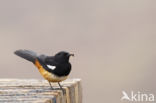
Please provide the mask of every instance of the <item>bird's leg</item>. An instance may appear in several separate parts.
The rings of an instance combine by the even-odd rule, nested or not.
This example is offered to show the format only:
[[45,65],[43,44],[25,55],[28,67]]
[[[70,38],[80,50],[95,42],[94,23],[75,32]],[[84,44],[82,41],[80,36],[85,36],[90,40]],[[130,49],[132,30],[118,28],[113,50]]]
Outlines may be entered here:
[[50,86],[53,91],[54,89],[49,81],[48,81]]
[[58,81],[59,86],[63,93],[64,95],[64,91],[60,83]]

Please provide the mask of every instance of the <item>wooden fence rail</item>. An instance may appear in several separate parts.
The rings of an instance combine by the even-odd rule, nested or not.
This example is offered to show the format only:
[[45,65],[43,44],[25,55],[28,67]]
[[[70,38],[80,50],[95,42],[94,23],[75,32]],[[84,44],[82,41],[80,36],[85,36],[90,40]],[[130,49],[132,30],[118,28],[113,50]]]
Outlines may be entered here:
[[82,93],[81,80],[79,79],[67,79],[66,81],[62,82],[61,83],[65,92],[64,95],[61,90],[57,89],[59,88],[58,84],[54,83],[52,83],[53,87],[57,90],[51,90],[47,81],[45,80],[27,79],[0,79],[0,103],[82,103]]

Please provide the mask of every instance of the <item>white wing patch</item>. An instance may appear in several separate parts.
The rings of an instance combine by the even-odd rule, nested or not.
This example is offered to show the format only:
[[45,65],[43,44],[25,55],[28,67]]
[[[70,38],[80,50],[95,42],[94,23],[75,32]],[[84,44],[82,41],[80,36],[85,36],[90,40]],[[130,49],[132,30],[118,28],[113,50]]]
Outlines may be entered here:
[[52,70],[55,70],[56,66],[48,65],[47,66],[48,68]]

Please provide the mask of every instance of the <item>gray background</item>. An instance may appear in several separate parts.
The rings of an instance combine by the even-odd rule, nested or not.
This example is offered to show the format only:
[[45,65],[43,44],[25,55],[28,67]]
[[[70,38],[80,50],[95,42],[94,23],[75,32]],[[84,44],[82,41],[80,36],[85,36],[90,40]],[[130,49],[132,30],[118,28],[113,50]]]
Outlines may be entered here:
[[1,49],[0,58],[0,78],[35,78],[42,79],[42,78],[36,68],[30,63],[14,55],[13,52],[18,49],[28,49],[33,50],[39,53],[43,53],[49,55],[53,55],[60,50],[64,50],[75,53],[75,57],[70,59],[73,66],[73,69],[69,78],[81,78],[83,85],[83,103],[121,103],[120,99],[122,95],[120,91],[124,90],[129,93],[132,90],[136,92],[138,91],[148,93],[154,93],[156,96],[156,62],[156,9],[156,0],[0,0],[0,45]]

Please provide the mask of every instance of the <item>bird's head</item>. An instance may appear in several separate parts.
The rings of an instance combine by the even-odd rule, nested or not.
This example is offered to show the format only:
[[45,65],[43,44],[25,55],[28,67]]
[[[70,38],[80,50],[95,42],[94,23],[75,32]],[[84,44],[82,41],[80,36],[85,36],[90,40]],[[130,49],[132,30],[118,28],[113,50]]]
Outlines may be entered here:
[[60,51],[62,52],[58,52],[54,57],[55,60],[59,62],[69,62],[69,58],[70,56],[74,56],[75,55],[64,51]]

